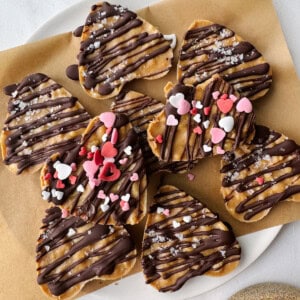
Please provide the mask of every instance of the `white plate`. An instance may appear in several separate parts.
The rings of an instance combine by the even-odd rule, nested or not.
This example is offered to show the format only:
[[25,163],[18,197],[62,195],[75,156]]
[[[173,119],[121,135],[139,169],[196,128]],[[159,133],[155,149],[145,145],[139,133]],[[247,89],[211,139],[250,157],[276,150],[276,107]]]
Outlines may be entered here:
[[[177,292],[168,294],[159,293],[150,286],[145,284],[141,273],[130,276],[118,282],[118,284],[113,284],[79,299],[84,300],[120,300],[118,299],[126,300],[143,299],[144,296],[148,300],[181,300],[196,296],[213,289],[223,284],[237,275],[251,264],[263,253],[278,234],[282,226],[277,226],[272,228],[266,229],[255,233],[242,236],[238,240],[242,248],[242,258],[239,267],[229,274],[222,277],[212,277],[206,276],[196,277],[190,280]],[[27,42],[39,40],[60,33],[73,30],[78,26],[83,24],[89,10],[89,7],[97,1],[94,0],[86,0],[68,8],[48,21],[35,32]],[[134,1],[126,0],[119,0],[118,3],[134,10],[139,9],[157,1],[155,0],[139,0]]]

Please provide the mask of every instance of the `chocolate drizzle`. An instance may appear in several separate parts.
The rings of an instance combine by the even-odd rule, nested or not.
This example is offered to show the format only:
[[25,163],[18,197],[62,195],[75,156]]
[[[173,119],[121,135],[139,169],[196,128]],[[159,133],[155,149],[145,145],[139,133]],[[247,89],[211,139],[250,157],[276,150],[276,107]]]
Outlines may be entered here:
[[[115,275],[119,264],[126,263],[129,268],[135,263],[136,253],[134,242],[124,228],[88,223],[77,217],[72,217],[62,218],[61,208],[53,207],[46,211],[47,215],[43,220],[42,232],[38,240],[36,260],[38,264],[38,275],[37,282],[41,285],[46,285],[53,296],[60,296],[79,284],[82,288],[86,281],[94,278],[99,279],[104,275]],[[80,289],[75,288],[73,294],[77,293]],[[58,253],[61,248],[62,256]],[[125,267],[126,273],[129,271]]]
[[[64,90],[62,86],[56,83],[44,74],[36,73],[26,77],[18,84],[12,85],[6,88],[6,92],[12,95],[8,104],[8,110],[9,114],[5,122],[2,134],[5,138],[4,163],[8,165],[16,165],[18,174],[26,169],[40,164],[46,161],[53,153],[62,152],[72,149],[78,142],[78,138],[88,123],[90,116],[78,102],[78,98],[72,97],[69,93]],[[60,94],[64,96],[59,97]]]
[[[93,89],[101,95],[106,96],[111,94],[117,89],[124,85],[124,83],[132,79],[130,75],[151,60],[170,51],[170,55],[166,56],[167,60],[171,60],[172,52],[170,46],[170,41],[165,40],[162,34],[153,29],[153,33],[143,32],[144,25],[144,21],[138,18],[136,14],[118,5],[112,5],[106,2],[94,6],[86,21],[82,36],[82,40],[78,57],[79,62],[79,66],[82,66],[80,73],[82,77],[83,85],[88,90]],[[165,74],[171,66],[171,61],[167,65],[164,61],[161,65],[154,69],[154,73],[150,68],[145,76],[149,78],[154,75]],[[120,42],[116,44],[112,43],[120,37]]]
[[180,56],[178,75],[179,82],[196,86],[211,78],[213,74],[220,74],[224,80],[228,81],[241,95],[248,97],[254,100],[260,97],[267,92],[271,85],[272,77],[269,64],[264,62],[260,52],[249,42],[241,41],[239,37],[236,37],[233,31],[221,25],[211,23],[207,21],[205,22],[211,25],[201,26],[200,20],[186,33]]
[[[288,199],[295,194],[300,193],[300,183],[297,179],[300,173],[300,147],[292,140],[288,139],[283,135],[271,130],[264,126],[256,125],[256,134],[251,144],[246,146],[236,153],[227,153],[224,157],[221,172],[223,176],[222,185],[222,190],[226,193],[225,200],[226,206],[236,214],[239,219],[251,222],[263,217],[257,215],[265,211],[265,214],[276,205],[280,202]],[[238,203],[235,207],[231,207],[236,198],[239,199]],[[256,178],[263,178],[260,185]],[[245,174],[245,170],[249,170],[249,173]],[[294,197],[292,200],[298,201]]]
[[162,292],[173,291],[180,289],[185,282],[190,278],[204,274],[209,271],[214,272],[221,271],[226,264],[232,263],[236,264],[240,257],[240,248],[233,233],[220,221],[218,217],[205,207],[197,200],[176,188],[172,186],[162,186],[155,197],[155,202],[150,208],[143,243],[143,250],[142,263],[144,274],[146,278],[146,283],[150,283]]
[[[94,188],[90,188],[88,183],[89,179],[82,168],[85,158],[79,154],[81,148],[86,146],[89,151],[92,145],[102,148],[104,143],[102,142],[101,137],[105,132],[104,125],[98,118],[93,119],[83,136],[80,144],[73,150],[60,155],[53,160],[49,160],[43,173],[55,174],[54,164],[57,160],[62,163],[70,165],[75,162],[77,169],[73,175],[77,176],[76,184],[73,184],[67,179],[63,181],[63,188],[57,188],[58,179],[54,178],[48,181],[44,191],[51,193],[49,200],[55,204],[63,207],[69,210],[71,214],[79,216],[85,220],[96,223],[117,225],[124,224],[134,224],[138,223],[145,213],[146,176],[143,158],[141,150],[139,146],[138,136],[134,130],[129,124],[127,116],[120,114],[116,114],[116,119],[114,124],[114,128],[118,129],[119,135],[118,143],[113,146],[118,150],[114,160],[115,167],[120,170],[120,177],[114,181],[108,181],[102,180]],[[108,196],[112,193],[118,194],[118,200],[109,202],[109,207],[106,211],[101,210],[101,205],[105,201],[97,196],[100,190]],[[120,205],[121,197],[127,194],[131,195],[128,203],[130,208],[127,210],[123,210]],[[64,193],[62,199],[57,198],[55,194],[50,192],[55,189]],[[138,175],[139,181],[136,183],[129,178],[135,173]],[[128,146],[132,147],[130,156],[123,153]],[[77,189],[80,184],[86,191],[80,193]],[[111,132],[107,136],[107,141],[110,141],[112,137]],[[126,163],[121,164],[120,161],[126,157]],[[94,174],[96,179],[101,168]]]

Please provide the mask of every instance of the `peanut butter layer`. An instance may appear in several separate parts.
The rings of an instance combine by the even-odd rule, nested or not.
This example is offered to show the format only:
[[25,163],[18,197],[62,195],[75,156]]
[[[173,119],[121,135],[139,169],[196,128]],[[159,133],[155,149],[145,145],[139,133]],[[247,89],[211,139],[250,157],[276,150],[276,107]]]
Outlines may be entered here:
[[127,9],[119,5],[114,5],[104,2],[92,6],[91,12],[87,18],[82,32],[81,39],[80,52],[78,57],[79,61],[79,76],[80,82],[84,90],[91,96],[98,99],[108,99],[119,94],[125,84],[130,81],[140,78],[149,79],[156,79],[166,75],[171,67],[173,56],[173,52],[171,47],[174,43],[168,37],[161,34],[156,28]]
[[90,119],[90,116],[78,101],[78,99],[72,96],[67,90],[44,74],[37,73],[26,76],[20,83],[7,86],[4,90],[6,94],[11,96],[8,103],[8,114],[1,133],[1,143],[2,155],[4,162],[13,173],[19,174],[24,171],[34,172],[40,169],[43,163],[53,154],[58,152],[61,153],[75,147],[78,142]]
[[40,236],[38,240],[36,262],[37,260],[38,283],[45,294],[54,299],[64,299],[73,298],[84,286],[88,282],[92,280],[115,280],[120,278],[127,274],[133,267],[136,261],[137,252],[133,241],[124,227],[118,227],[88,223],[77,217],[67,215],[65,211],[57,207],[51,207],[46,212],[46,216],[43,220],[43,224]]
[[143,157],[139,144],[137,135],[125,115],[108,112],[104,112],[90,122],[82,137],[80,144],[72,150],[60,155],[54,155],[42,169],[41,176],[42,195],[43,199],[51,202],[65,209],[72,215],[81,217],[85,221],[103,224],[119,225],[124,224],[138,224],[146,213],[147,183]]
[[222,276],[232,271],[239,263],[241,249],[232,231],[219,220],[218,216],[205,207],[200,201],[173,186],[167,185],[160,187],[150,208],[146,224],[143,242],[142,263],[143,270],[146,282],[161,292],[175,291],[181,288],[187,280],[193,277],[201,275]]
[[244,40],[233,31],[222,25],[205,20],[195,20],[185,35],[180,54],[177,71],[177,80],[183,84],[195,86],[199,85],[202,86],[215,74],[219,74],[224,80],[228,82],[239,92],[242,97],[247,97],[253,101],[265,95],[270,88],[272,81],[272,72],[270,66],[265,60],[259,51],[250,43]]
[[300,147],[295,142],[284,135],[274,131],[264,126],[256,125],[256,134],[251,144],[244,145],[237,149],[233,152],[229,152],[224,155],[222,160],[221,171],[222,184],[221,191],[225,201],[225,205],[229,213],[235,218],[242,222],[254,222],[260,220],[266,216],[274,206],[278,205],[282,201],[300,201]]

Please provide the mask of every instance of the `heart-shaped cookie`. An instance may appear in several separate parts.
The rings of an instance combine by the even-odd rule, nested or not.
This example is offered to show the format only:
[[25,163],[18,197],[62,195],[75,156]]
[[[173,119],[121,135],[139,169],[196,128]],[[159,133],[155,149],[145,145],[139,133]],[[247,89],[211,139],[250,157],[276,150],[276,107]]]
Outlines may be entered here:
[[181,288],[187,280],[193,277],[205,274],[206,275],[220,276],[231,272],[239,263],[241,249],[232,231],[212,212],[207,208],[198,200],[173,186],[165,185],[159,189],[150,208],[146,224],[143,242],[142,253],[142,266],[146,282],[162,292],[175,291]]
[[265,60],[257,49],[250,43],[245,41],[231,30],[222,25],[216,24],[210,21],[204,20],[196,20],[190,27],[185,35],[180,54],[177,71],[177,80],[183,84],[196,86],[198,85],[202,86],[215,74],[219,74],[224,80],[228,82],[243,96],[247,97],[251,100],[255,100],[262,97],[270,88],[272,81],[272,74],[270,66]]
[[242,222],[255,222],[265,217],[273,207],[278,205],[281,201],[291,201],[300,202],[300,146],[282,134],[274,131],[264,126],[256,125],[256,134],[251,144],[244,145],[232,152],[225,153],[223,157],[221,170],[222,184],[221,192],[224,198],[226,208],[232,216]]
[[[117,225],[122,224],[137,224],[144,217],[146,208],[146,187],[147,183],[142,152],[139,145],[138,136],[124,114],[114,114],[115,120],[112,126],[107,128],[102,121],[102,115],[93,119],[88,126],[82,137],[81,143],[74,149],[61,155],[55,155],[49,160],[42,170],[41,177],[41,184],[43,192],[43,198],[66,210],[72,215],[80,217],[86,221],[103,224]],[[75,165],[69,177],[63,180],[58,180],[55,168],[57,161],[69,166]],[[121,202],[122,196],[129,196],[125,209]],[[104,134],[108,135],[106,141],[101,140]],[[114,138],[115,145],[111,144]]]
[[[198,161],[188,162],[180,162],[166,163],[158,160],[158,159],[153,153],[147,142],[147,129],[149,124],[158,113],[162,111],[164,107],[163,103],[146,95],[132,91],[126,91],[128,92],[123,92],[117,97],[115,99],[112,106],[112,111],[118,113],[126,114],[129,120],[132,124],[139,135],[142,150],[145,162],[146,171],[149,175],[156,172],[162,172],[183,173],[189,171]],[[172,103],[179,106],[180,101],[184,100],[182,96],[178,95],[172,98]],[[164,142],[158,137],[156,138],[157,142]]]
[[56,299],[62,299],[73,298],[83,287],[88,282],[94,280],[115,280],[123,277],[132,269],[136,261],[137,252],[133,241],[124,227],[117,227],[90,223],[86,223],[78,217],[70,216],[57,207],[51,207],[46,212],[46,216],[43,220],[43,224],[40,236],[38,240],[36,262],[37,260],[38,283],[45,294]]
[[75,147],[88,123],[90,116],[78,101],[78,99],[74,97],[64,88],[59,84],[55,82],[46,75],[40,73],[37,73],[26,76],[19,84],[14,84],[5,88],[6,93],[11,96],[8,103],[8,115],[3,127],[0,140],[4,162],[13,173],[19,174],[24,171],[34,172],[40,169],[43,163],[54,153],[67,151]]
[[80,52],[78,56],[79,64],[79,76],[80,82],[84,90],[91,96],[98,99],[108,99],[119,94],[125,84],[128,82],[138,78],[149,79],[156,79],[161,77],[168,73],[171,67],[173,57],[172,42],[168,37],[164,37],[156,28],[127,9],[117,5],[113,5],[106,2],[102,2],[92,6],[92,10],[87,18],[82,32],[81,39]]
[[[254,113],[248,104],[251,103],[248,99],[244,97],[240,99],[231,86],[218,76],[214,75],[210,80],[206,81],[205,90],[199,86],[195,87],[178,84],[174,86],[170,83],[166,85],[167,96],[168,98],[180,92],[185,96],[185,100],[191,102],[192,109],[184,115],[178,114],[177,109],[168,101],[164,110],[156,116],[149,126],[147,131],[149,144],[154,154],[160,159],[166,162],[185,161],[189,161],[199,159],[206,156],[217,155],[225,151],[230,151],[235,149],[247,139],[252,139],[254,132]],[[237,110],[238,107],[242,108],[242,111]],[[158,135],[160,138],[159,142],[157,139]]]

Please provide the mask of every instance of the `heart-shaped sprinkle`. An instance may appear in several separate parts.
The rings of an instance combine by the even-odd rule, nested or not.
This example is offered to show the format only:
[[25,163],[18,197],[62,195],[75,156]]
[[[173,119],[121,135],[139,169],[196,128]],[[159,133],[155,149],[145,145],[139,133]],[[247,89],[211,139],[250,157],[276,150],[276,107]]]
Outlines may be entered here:
[[128,193],[126,194],[122,196],[121,195],[121,200],[127,202],[130,200],[130,194]]
[[53,173],[53,178],[57,179],[58,177],[58,172],[56,170],[54,174]]
[[51,194],[49,193],[51,192],[46,191],[42,191],[42,199],[45,200],[49,200]]
[[195,179],[195,175],[191,173],[189,173],[188,172],[187,177],[189,181],[193,181]]
[[178,121],[173,114],[170,114],[167,118],[166,124],[168,125],[166,126],[176,126],[178,125]]
[[207,153],[212,151],[212,147],[209,146],[205,144],[203,146],[203,151]]
[[264,177],[256,177],[255,181],[256,179],[256,181],[259,185],[263,185],[264,183]]
[[198,109],[195,107],[193,107],[190,111],[191,116],[192,115],[196,115],[198,113]]
[[116,116],[114,113],[110,112],[103,112],[105,113],[101,113],[99,117],[101,122],[103,122],[105,127],[108,128],[114,127],[113,126],[115,122]]
[[210,132],[212,143],[217,144],[219,143],[225,138],[226,134],[223,129],[217,128],[215,128],[215,127],[211,129]]
[[93,178],[89,178],[89,186],[90,186],[92,190],[93,188],[94,190],[95,186],[99,186],[101,182],[101,180],[99,179]]
[[203,106],[201,102],[202,101],[198,101],[194,100],[192,101],[192,105],[194,108],[201,109],[203,108]]
[[43,180],[50,180],[52,177],[51,172],[50,174],[49,172],[45,174],[43,178],[45,179]]
[[192,221],[192,217],[190,216],[185,216],[184,215],[183,220],[185,223],[190,223]]
[[89,178],[94,176],[94,175],[97,171],[99,167],[96,165],[94,161],[85,161],[83,164],[83,168],[85,171],[88,178],[89,176]]
[[231,94],[229,95],[229,99],[230,99],[234,102],[238,99],[235,95]]
[[61,217],[63,218],[67,218],[69,215],[69,211],[66,209],[62,208],[61,211]]
[[51,195],[53,198],[56,197],[56,191],[57,193],[56,189],[51,189]]
[[119,196],[117,194],[111,193],[109,195],[111,201],[114,202],[118,200],[119,198]]
[[175,220],[174,219],[172,223],[173,227],[173,228],[177,228],[180,227],[180,223]]
[[59,201],[63,199],[64,193],[60,191],[56,191],[55,195],[58,201]]
[[164,143],[163,142],[163,138],[161,134],[160,134],[156,136],[155,141],[160,144]]
[[98,149],[98,147],[94,145],[92,145],[91,148],[91,152],[93,152],[93,153],[97,151]]
[[230,99],[220,99],[218,100],[217,101],[217,105],[220,111],[225,114],[229,112],[229,110],[230,112],[233,106],[233,101]]
[[87,150],[86,147],[82,146],[80,149],[79,154],[79,156],[85,156],[87,154]]
[[73,228],[69,228],[68,233],[67,231],[67,236],[70,237],[74,236],[76,233],[76,232]]
[[54,167],[58,173],[57,174],[57,178],[61,180],[63,180],[67,179],[70,175],[72,171],[72,167],[66,164],[62,163],[59,162],[54,165]]
[[163,213],[165,216],[169,216],[170,214],[170,213],[169,209],[164,209]]
[[118,132],[116,128],[113,128],[112,134],[111,137],[111,143],[115,145],[117,143],[118,139]]
[[200,134],[198,135],[202,134],[202,130],[200,126],[196,126],[198,127],[193,128],[193,132],[196,134]]
[[124,149],[124,153],[129,156],[132,154],[132,146],[128,145],[130,146],[128,146]]
[[123,201],[120,201],[120,206],[123,211],[128,211],[130,208],[129,203],[125,201],[121,200]]
[[75,185],[75,184],[77,180],[77,176],[71,175],[69,178],[69,183],[70,181],[71,185]]
[[159,214],[163,213],[164,209],[165,208],[159,207],[157,207],[157,213]]
[[98,195],[97,193],[97,198],[101,199],[105,199],[106,197],[106,195],[103,190],[99,190]]
[[130,181],[134,182],[139,180],[139,177],[137,173],[133,173],[130,177]]
[[101,138],[102,142],[106,142],[108,138],[108,134],[106,133],[104,133]]
[[210,123],[210,122],[211,121],[207,120],[202,123],[205,129],[207,129],[209,127]]
[[204,113],[204,115],[209,115],[211,110],[211,107],[204,107],[203,111]]
[[110,182],[115,181],[120,177],[121,173],[114,163],[108,162],[104,164],[104,165],[100,171],[98,176],[101,180]]
[[216,149],[217,154],[220,154],[221,155],[225,153],[225,150],[219,146],[217,146]]
[[101,155],[104,157],[108,158],[115,157],[118,153],[118,151],[111,142],[105,142],[102,147],[101,151]]
[[168,100],[173,107],[178,108],[179,106],[179,104],[181,100],[184,100],[184,94],[180,93],[176,93],[175,95],[171,95]]
[[56,183],[56,188],[59,189],[64,189],[65,188],[65,184],[61,181],[63,180],[58,180]]
[[227,132],[231,132],[234,126],[234,118],[231,116],[226,116],[222,118],[221,118],[218,123],[218,125],[222,128]]
[[239,112],[243,112],[248,113],[252,112],[253,109],[251,101],[248,98],[244,97],[240,99],[236,106],[237,111]]
[[107,212],[105,211],[109,210],[110,206],[107,204],[101,204],[100,207],[102,211],[103,212]]
[[190,111],[191,107],[190,103],[184,99],[183,99],[179,101],[179,105],[177,111],[178,114],[180,115],[184,115],[188,113]]
[[198,123],[202,122],[201,121],[201,115],[200,114],[196,114],[193,118],[194,121]]
[[218,91],[216,91],[212,93],[212,96],[214,100],[217,100],[220,94],[220,92]]
[[125,157],[125,158],[119,160],[119,162],[121,165],[125,165],[127,163],[128,159],[128,158]]
[[85,189],[83,185],[81,184],[79,184],[76,189],[78,192],[83,193]]

